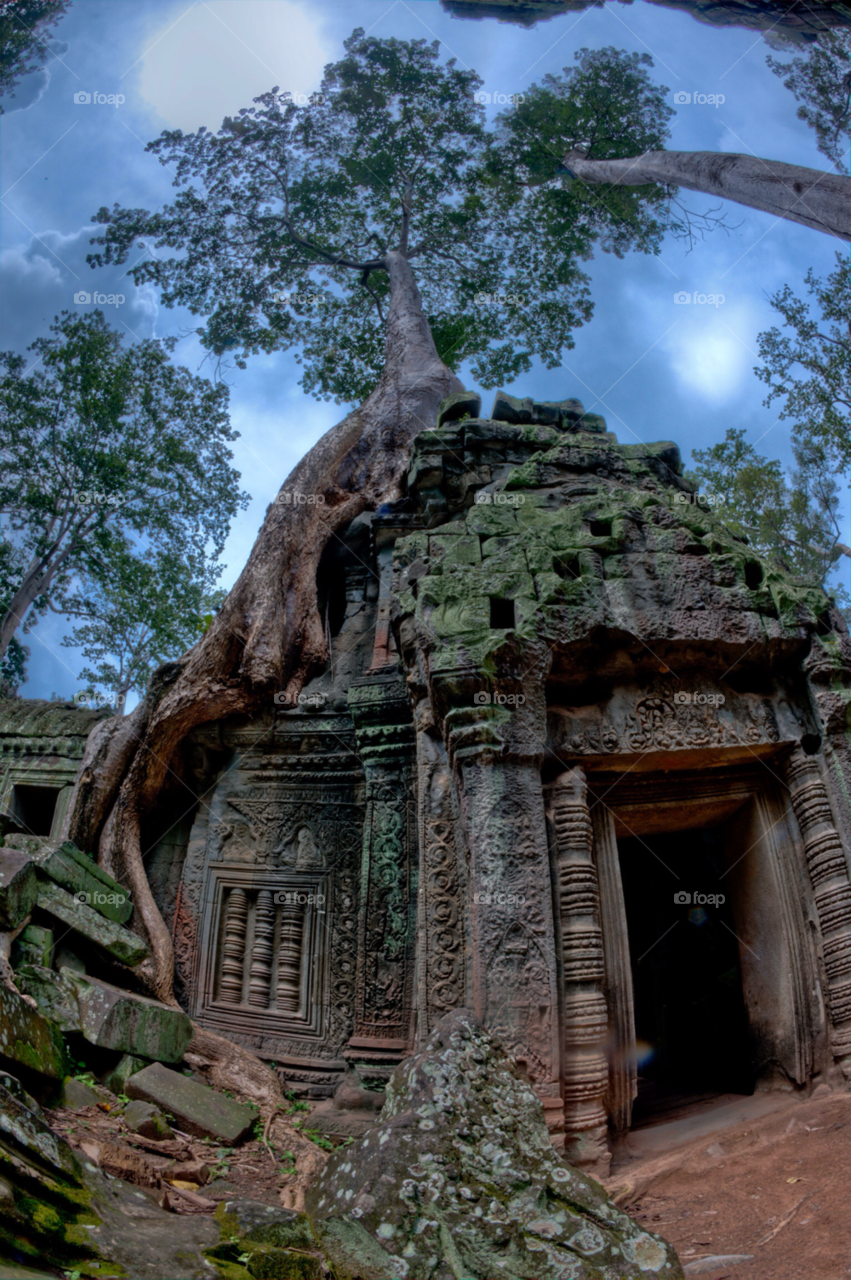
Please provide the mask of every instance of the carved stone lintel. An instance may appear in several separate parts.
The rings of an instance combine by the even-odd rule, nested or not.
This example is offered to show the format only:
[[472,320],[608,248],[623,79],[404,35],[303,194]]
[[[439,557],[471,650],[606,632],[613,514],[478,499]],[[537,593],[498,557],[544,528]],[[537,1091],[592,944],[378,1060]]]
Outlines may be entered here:
[[566,1158],[575,1165],[606,1173],[611,1160],[607,1145],[607,1115],[604,1101],[608,1086],[609,1067],[605,1050],[608,1027],[607,1005],[603,989],[605,975],[598,878],[593,853],[593,833],[583,769],[576,767],[561,774],[552,786],[552,811],[556,842],[563,965],[563,1082]]
[[786,762],[786,776],[795,812],[804,842],[807,867],[813,889],[823,943],[824,961],[828,984],[828,1006],[831,1023],[831,1047],[847,1078],[851,1078],[851,891],[844,849],[834,823],[828,796],[815,759],[798,748]]

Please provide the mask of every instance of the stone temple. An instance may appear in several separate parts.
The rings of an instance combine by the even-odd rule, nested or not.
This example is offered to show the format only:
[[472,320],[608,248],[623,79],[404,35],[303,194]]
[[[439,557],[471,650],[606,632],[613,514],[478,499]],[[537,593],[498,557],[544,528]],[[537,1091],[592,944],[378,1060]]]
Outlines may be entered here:
[[[144,836],[148,878],[175,940],[178,997],[194,1018],[273,1061],[291,1088],[321,1101],[322,1123],[356,1126],[399,1060],[417,1051],[445,1012],[467,1006],[509,1048],[543,1103],[553,1142],[577,1165],[604,1172],[619,1136],[672,1100],[836,1083],[851,1075],[851,737],[851,641],[829,598],[758,555],[685,480],[674,443],[624,445],[578,402],[540,403],[499,394],[487,420],[475,395],[453,396],[414,445],[404,498],[359,518],[329,546],[316,585],[332,654],[328,667],[291,705],[272,695],[264,715],[206,725],[183,744],[180,776]],[[64,799],[90,719],[48,726],[44,704],[17,703],[0,728],[5,806],[23,829],[60,836]]]

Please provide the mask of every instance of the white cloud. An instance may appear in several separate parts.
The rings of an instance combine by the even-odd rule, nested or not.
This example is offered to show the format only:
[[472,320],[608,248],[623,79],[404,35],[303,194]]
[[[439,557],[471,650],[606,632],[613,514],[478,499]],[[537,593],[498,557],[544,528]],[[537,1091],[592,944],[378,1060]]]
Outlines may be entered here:
[[225,116],[236,114],[240,108],[250,106],[253,98],[277,85],[283,90],[307,94],[318,88],[325,63],[339,50],[323,39],[317,20],[304,8],[287,0],[213,0],[186,10],[183,2],[170,13],[165,23],[152,30],[139,79],[140,92],[169,127],[195,132],[202,124],[215,132]]
[[[0,288],[4,301],[0,331],[0,349],[22,351],[38,336],[46,336],[48,326],[62,310],[95,310],[95,294],[125,298],[121,304],[102,304],[101,308],[112,326],[127,335],[128,340],[152,337],[158,309],[153,286],[135,287],[126,273],[126,266],[110,266],[93,272],[84,260],[92,248],[90,242],[94,229],[90,224],[68,235],[52,229],[41,232],[26,245],[5,250],[0,257]],[[78,291],[88,292],[93,300],[88,304],[74,302]]]
[[[726,301],[718,305],[693,302],[676,307],[682,313],[664,343],[675,375],[685,390],[695,392],[709,402],[723,403],[746,391],[752,391],[753,368],[758,362],[756,336],[760,326],[754,308],[746,303],[732,304]],[[714,296],[701,292],[700,297]]]

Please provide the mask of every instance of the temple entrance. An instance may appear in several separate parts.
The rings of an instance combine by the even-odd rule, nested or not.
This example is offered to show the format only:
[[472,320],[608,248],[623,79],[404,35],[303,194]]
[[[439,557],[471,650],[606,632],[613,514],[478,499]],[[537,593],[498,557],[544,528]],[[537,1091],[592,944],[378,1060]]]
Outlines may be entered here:
[[618,843],[633,980],[638,1093],[633,1109],[633,1125],[639,1125],[720,1094],[752,1094],[754,1081],[733,898],[736,890],[725,873],[724,826],[622,838]]

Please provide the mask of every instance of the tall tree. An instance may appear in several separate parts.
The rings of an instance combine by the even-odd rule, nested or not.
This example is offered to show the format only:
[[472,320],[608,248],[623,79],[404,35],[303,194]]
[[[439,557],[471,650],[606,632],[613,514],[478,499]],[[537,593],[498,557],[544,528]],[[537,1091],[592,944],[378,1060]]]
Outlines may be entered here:
[[700,499],[713,506],[724,521],[747,539],[758,551],[775,559],[783,568],[810,583],[832,591],[846,607],[850,599],[843,585],[830,582],[839,559],[851,556],[851,548],[842,542],[842,502],[832,450],[815,440],[794,441],[795,466],[787,477],[779,461],[760,455],[746,439],[743,429],[728,428],[723,442],[692,453],[697,465],[688,477],[697,484]]
[[123,715],[129,693],[144,694],[154,670],[167,661],[178,659],[208,627],[225,594],[214,586],[220,568],[208,557],[200,556],[190,547],[177,547],[170,543],[169,548],[117,556],[99,582],[88,591],[83,621],[62,642],[65,647],[78,648],[91,664],[80,672],[79,679],[88,681],[91,693],[104,691],[112,702],[116,715]]
[[[0,97],[14,97],[14,88],[23,76],[40,68],[50,53],[49,33],[68,8],[68,0],[0,0]],[[4,109],[0,102],[0,115]]]
[[171,364],[161,342],[147,341],[125,347],[122,337],[108,326],[100,311],[80,315],[64,312],[51,327],[52,337],[39,339],[29,348],[38,358],[29,372],[24,358],[11,352],[0,355],[0,511],[5,521],[9,588],[0,627],[0,659],[23,624],[29,629],[47,609],[62,613],[86,612],[81,582],[101,580],[139,541],[158,550],[184,544],[195,559],[220,552],[233,514],[247,499],[239,490],[228,444],[236,437],[228,422],[226,390]]
[[849,143],[851,139],[851,30],[836,28],[821,34],[817,41],[802,45],[775,33],[767,40],[775,49],[790,54],[789,62],[767,55],[768,65],[800,103],[797,115],[815,130],[819,151],[832,161],[838,173],[845,174],[849,172]]
[[813,442],[826,448],[840,472],[851,477],[851,261],[837,252],[836,269],[821,281],[810,269],[805,280],[811,301],[798,297],[788,284],[770,299],[783,320],[784,332],[776,326],[758,336],[759,353],[764,363],[755,371],[770,389],[765,404],[781,401],[781,418],[791,421],[794,435],[803,445]]
[[[661,236],[654,193],[635,192],[614,215],[567,194],[557,223],[544,228],[533,218],[543,188],[519,187],[494,158],[495,136],[485,128],[479,76],[440,59],[437,43],[368,38],[359,28],[345,43],[345,57],[327,68],[319,96],[303,110],[275,89],[223,124],[219,134],[167,132],[149,148],[174,169],[180,192],[173,204],[157,213],[117,208],[96,215],[104,228],[93,263],[124,262],[140,238],[157,246],[157,254],[131,268],[137,282],[153,281],[167,305],[182,304],[207,318],[200,337],[214,355],[241,363],[252,353],[298,347],[305,391],[347,402],[367,397],[300,462],[283,486],[315,501],[273,504],[244,570],[204,637],[186,658],[175,681],[151,692],[129,733],[99,747],[105,784],[78,800],[74,831],[90,848],[111,811],[103,839],[115,864],[127,870],[156,959],[150,985],[170,999],[173,960],[170,939],[145,882],[140,845],[141,817],[155,801],[173,754],[193,725],[252,708],[275,687],[294,692],[327,661],[324,627],[316,609],[316,573],[328,538],[360,513],[398,495],[411,438],[433,422],[439,401],[462,386],[452,370],[468,359],[484,386],[515,377],[537,356],[553,368],[592,308],[580,263],[595,247],[655,249]],[[631,150],[664,133],[668,108],[646,74],[621,75],[636,63],[633,56],[607,51],[625,127],[611,149]],[[590,63],[570,72],[572,92],[579,101],[596,73]],[[553,163],[547,183],[561,191]]]

